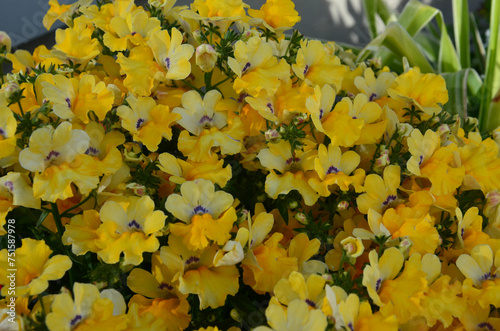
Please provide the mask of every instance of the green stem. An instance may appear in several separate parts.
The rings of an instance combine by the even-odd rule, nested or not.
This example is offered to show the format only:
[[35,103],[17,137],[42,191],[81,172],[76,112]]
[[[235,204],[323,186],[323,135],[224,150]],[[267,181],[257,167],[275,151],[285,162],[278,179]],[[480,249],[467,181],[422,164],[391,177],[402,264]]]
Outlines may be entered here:
[[56,203],[51,203],[51,209],[58,233],[59,237],[62,237],[64,230],[61,219],[61,215],[59,213],[58,207]]
[[497,53],[499,34],[500,15],[497,14],[500,10],[500,0],[492,0],[491,6],[490,27],[491,34],[490,35],[490,40],[487,52],[486,69],[485,71],[486,75],[481,95],[481,101],[479,113],[479,120],[481,131],[485,131],[490,132],[497,127],[500,126],[500,104],[496,103],[495,107],[491,107],[492,103],[493,94],[497,92],[492,90],[493,88],[495,76],[495,67],[497,60]]
[[77,204],[68,209],[65,210],[60,216],[61,218],[69,216],[68,213],[84,204],[85,203],[94,195],[90,194],[88,196]]
[[22,106],[20,102],[20,100],[18,100],[17,103],[20,109],[21,114],[24,118],[24,112]]
[[220,81],[212,86],[212,89],[216,88],[216,87],[232,78],[232,76],[229,76],[224,79]]
[[184,79],[183,78],[182,82],[189,87],[197,91],[200,95],[204,96],[205,92],[204,92],[188,82]]

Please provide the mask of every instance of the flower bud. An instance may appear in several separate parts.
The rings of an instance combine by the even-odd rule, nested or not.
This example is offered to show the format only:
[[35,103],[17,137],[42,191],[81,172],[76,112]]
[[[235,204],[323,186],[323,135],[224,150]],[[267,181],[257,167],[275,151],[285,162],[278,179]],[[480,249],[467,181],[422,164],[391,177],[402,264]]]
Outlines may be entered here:
[[349,202],[347,201],[342,201],[338,203],[337,208],[339,211],[343,211],[348,209],[349,207]]
[[408,123],[401,123],[399,124],[398,125],[398,132],[401,136],[406,137],[410,136],[410,135],[413,130],[414,129],[412,125]]
[[293,201],[289,201],[288,204],[287,208],[288,207],[289,209],[293,209],[292,210],[297,208],[298,206],[298,202],[294,200]]
[[351,236],[344,239],[340,242],[348,257],[350,258],[354,258],[354,259],[360,256],[364,251],[364,247],[362,242],[361,239],[354,237]]
[[18,84],[15,82],[12,82],[8,83],[4,90],[6,98],[10,100],[8,101],[14,101],[12,100],[11,100],[14,96],[20,92],[20,88]]
[[217,55],[214,49],[211,45],[207,44],[202,44],[196,48],[196,63],[200,68],[201,70],[205,72],[209,72],[213,70],[217,61]]
[[195,29],[192,33],[194,39],[198,44],[202,44],[203,42],[202,33],[198,28],[196,31]]
[[303,213],[299,212],[294,215],[295,219],[300,223],[304,225],[306,225],[308,224],[308,220],[307,216]]
[[486,203],[483,211],[485,216],[489,217],[489,225],[496,227],[500,225],[500,193],[498,189],[489,192],[486,196]]
[[245,42],[249,40],[251,38],[255,36],[259,36],[259,32],[255,30],[248,30],[244,32],[241,37],[241,40]]
[[299,113],[301,114],[296,115],[293,119],[295,125],[299,125],[303,123],[307,120],[307,114],[303,113]]
[[241,317],[236,309],[232,309],[230,312],[230,315],[232,319],[239,323],[241,323],[243,321],[242,317]]
[[384,147],[386,146],[382,146],[380,154],[380,156],[375,160],[375,164],[374,169],[377,173],[381,173],[386,166],[390,164],[389,152],[390,151]]
[[11,40],[7,33],[3,31],[0,31],[0,48],[5,45],[5,49],[7,53],[10,53],[11,49]]
[[398,248],[403,254],[406,259],[409,255],[409,252],[411,248],[413,245],[413,243],[411,239],[407,237],[403,237],[401,241],[398,247]]
[[281,140],[281,136],[278,131],[274,129],[269,129],[271,130],[268,130],[264,133],[266,141],[269,142],[273,143],[277,143]]
[[146,193],[146,187],[143,185],[136,183],[130,183],[125,186],[129,189],[132,189],[135,195],[140,196],[144,196]]

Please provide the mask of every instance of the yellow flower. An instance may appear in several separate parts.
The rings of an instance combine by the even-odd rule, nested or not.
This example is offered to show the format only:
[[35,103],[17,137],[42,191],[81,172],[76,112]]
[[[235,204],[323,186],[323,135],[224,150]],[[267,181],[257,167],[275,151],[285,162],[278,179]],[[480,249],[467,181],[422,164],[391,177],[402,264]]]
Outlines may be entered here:
[[[381,330],[398,330],[398,322],[395,315],[384,316],[378,312],[373,315],[370,305],[367,301],[360,303],[359,297],[355,294],[351,294],[347,295],[343,289],[337,286],[327,286],[325,288],[326,294],[325,303],[327,303],[335,322],[335,329],[338,330]],[[328,310],[323,307],[323,311]]]
[[[182,330],[188,327],[192,317],[189,314],[190,306],[186,299],[181,300],[174,297],[167,299],[158,298],[154,299],[149,299],[141,295],[134,295],[129,302],[129,310],[128,315],[137,314],[137,323],[141,325],[135,329],[126,329],[135,331],[146,330],[156,330],[155,327],[157,327],[158,331],[171,330]],[[153,319],[149,318],[152,314]],[[154,323],[150,321],[154,319]]]
[[210,23],[219,27],[222,34],[224,34],[232,22],[240,20],[246,17],[245,8],[249,6],[241,0],[195,0],[191,5],[191,10],[185,10],[180,13],[181,17],[191,23],[190,25],[198,27],[199,21],[201,21],[208,25]]
[[[355,151],[349,151],[342,153],[339,147],[331,144],[327,147],[321,143],[318,148],[318,155],[314,162],[314,168],[320,179],[312,178],[309,181],[309,185],[318,192],[320,196],[326,197],[331,194],[329,189],[330,185],[337,184],[342,191],[349,191],[349,186],[353,185],[357,193],[364,191],[362,184],[365,178],[365,173],[363,169],[357,169],[360,162],[360,157]],[[349,175],[356,169],[354,176]]]
[[132,12],[125,12],[123,16],[116,16],[111,19],[109,29],[105,33],[103,37],[103,42],[113,52],[126,50],[132,48],[133,46],[145,44],[152,34],[161,29],[160,22],[156,17],[148,17],[148,14],[141,8],[139,8]]
[[324,133],[324,129],[322,123],[324,117],[333,110],[333,105],[335,102],[336,93],[334,89],[329,85],[326,84],[321,88],[317,85],[314,90],[314,96],[309,96],[306,102],[306,107],[310,114],[311,114],[311,118],[317,130]]
[[[271,171],[266,178],[265,189],[267,194],[275,200],[279,194],[286,194],[292,190],[297,190],[302,196],[306,204],[310,206],[314,204],[318,199],[318,195],[307,182],[311,176],[307,171],[313,170],[313,162],[316,152],[310,145],[304,148],[305,152],[298,150],[294,151],[293,156],[289,141],[283,140],[275,144],[268,144],[269,148],[261,150],[257,156],[264,167]],[[280,171],[281,175],[277,174],[274,170]]]
[[382,304],[381,313],[385,315],[395,314],[398,318],[399,324],[405,324],[413,318],[422,314],[422,310],[421,301],[424,297],[424,293],[427,292],[427,274],[421,270],[421,258],[420,254],[413,254],[405,264],[403,271],[397,278],[392,279],[388,279],[384,281],[378,294]]
[[183,238],[183,242],[186,247],[191,250],[203,249],[209,246],[211,240],[215,241],[220,245],[224,245],[230,237],[229,233],[234,223],[237,219],[236,212],[232,206],[233,198],[229,193],[221,191],[215,192],[215,188],[213,183],[207,180],[201,179],[194,182],[185,182],[181,187],[181,195],[175,194],[169,195],[164,207],[176,217],[186,224],[178,223],[171,223],[169,227],[172,233]]
[[290,0],[267,0],[265,4],[263,4],[259,10],[248,9],[248,14],[254,18],[260,19],[258,20],[251,20],[248,24],[256,25],[262,22],[265,27],[272,31],[277,33],[278,37],[283,31],[290,29],[298,22],[300,22],[301,18],[295,9],[295,4]]
[[442,105],[448,102],[448,92],[446,88],[446,84],[444,78],[440,75],[428,73],[429,74],[422,74],[417,66],[416,68],[411,69],[407,72],[397,77],[392,85],[387,91],[388,95],[392,98],[406,102],[408,104],[414,104],[418,109],[423,111],[427,117],[440,113]]
[[53,103],[53,110],[56,115],[63,119],[71,119],[75,117],[85,123],[89,122],[88,112],[93,111],[101,121],[105,118],[107,112],[111,110],[114,99],[113,93],[106,86],[104,82],[97,83],[93,75],[84,74],[79,77],[69,79],[61,75],[53,75],[53,83],[46,81],[42,82],[44,96]]
[[80,0],[70,5],[66,4],[61,4],[56,0],[49,0],[50,7],[46,14],[43,18],[43,25],[48,31],[57,19],[64,23],[68,24],[70,20],[72,15],[81,7],[87,7],[91,2],[91,0]]
[[313,256],[317,254],[321,246],[321,242],[316,238],[309,240],[308,236],[304,233],[299,233],[292,238],[289,244],[288,251],[288,257],[296,257],[300,273],[304,275],[319,274],[326,272],[327,267],[325,263],[317,260],[310,260]]
[[133,134],[134,140],[144,143],[149,151],[156,151],[163,137],[169,140],[172,138],[171,125],[181,117],[177,114],[171,112],[168,106],[161,105],[157,104],[153,98],[147,97],[141,97],[137,98],[133,96],[128,96],[127,101],[130,106],[121,105],[118,109],[116,114],[122,118],[122,127]]
[[[165,330],[168,324],[160,318],[163,316],[166,316],[166,314],[162,314],[154,315],[154,312],[137,303],[133,301],[134,296],[129,302],[129,308],[127,313],[128,319],[129,324],[127,330],[132,331],[136,331],[143,330],[147,329],[153,331],[161,331]],[[175,326],[172,319],[169,315],[168,318],[171,323],[170,326]],[[163,309],[164,313],[167,309]]]
[[98,212],[94,210],[85,210],[82,215],[77,215],[72,218],[69,224],[65,224],[65,231],[62,237],[62,242],[66,245],[72,245],[72,252],[77,255],[82,255],[89,251],[96,253],[100,250],[94,242],[99,238],[96,231],[100,227],[101,223]]
[[424,167],[427,162],[433,155],[436,150],[439,149],[441,143],[438,134],[432,130],[428,130],[425,132],[425,136],[423,136],[419,129],[414,129],[411,133],[407,140],[409,152],[413,155],[410,158],[407,163],[407,167],[409,171],[420,177],[421,173],[420,167]]
[[95,243],[99,249],[98,256],[106,263],[111,264],[119,262],[121,253],[124,252],[124,264],[129,264],[138,265],[143,261],[142,253],[147,252],[153,252],[159,249],[159,242],[156,237],[157,233],[164,227],[166,217],[162,211],[154,210],[154,201],[148,196],[142,197],[129,197],[123,202],[107,201],[102,207],[100,211],[100,218],[103,223],[96,232],[99,238]]
[[322,121],[322,128],[318,127],[319,130],[324,132],[330,138],[332,143],[344,147],[350,147],[354,145],[369,144],[376,143],[382,136],[386,128],[386,120],[381,120],[382,110],[378,104],[374,102],[369,102],[367,96],[363,94],[358,94],[353,101],[347,97],[343,98],[340,102],[336,104],[334,109],[323,117]]
[[[210,90],[203,100],[197,91],[189,91],[183,94],[182,99],[182,107],[175,108],[173,112],[183,117],[177,122],[186,129],[180,133],[178,145],[179,150],[191,160],[197,162],[203,162],[212,159],[212,148],[219,147],[222,154],[236,154],[240,152],[243,147],[242,142],[244,133],[241,120],[237,117],[231,116],[236,107],[234,100],[222,99],[222,95],[217,90]],[[196,136],[190,136],[188,132]]]
[[267,321],[270,327],[260,326],[254,329],[256,331],[266,331],[270,330],[283,331],[297,331],[302,330],[321,331],[325,330],[327,323],[326,317],[320,309],[309,310],[307,303],[299,299],[296,299],[290,303],[286,310],[282,307],[280,305],[271,303],[266,310],[266,315]]
[[363,271],[363,277],[362,284],[366,287],[370,297],[376,305],[383,307],[384,303],[379,295],[385,282],[394,279],[398,274],[404,263],[404,256],[395,246],[385,250],[379,261],[377,250],[371,250],[369,256],[370,264],[365,267]]
[[185,161],[174,156],[168,153],[163,153],[158,156],[159,164],[159,169],[170,175],[171,175],[168,180],[173,183],[178,184],[182,184],[187,181],[194,181],[197,179],[204,179],[209,180],[223,188],[224,188],[232,176],[231,166],[227,165],[224,169],[224,161],[218,159],[217,155],[212,155],[212,158],[204,162]]
[[74,63],[81,64],[84,68],[89,61],[95,58],[100,52],[100,46],[98,41],[96,38],[92,38],[93,29],[86,25],[85,19],[82,16],[74,20],[74,26],[66,29],[60,29],[56,30],[56,43],[51,52],[53,56],[65,62],[71,61]]
[[90,122],[85,127],[85,132],[90,136],[89,146],[84,154],[91,155],[94,159],[100,172],[106,175],[114,173],[120,169],[122,165],[122,156],[120,152],[117,148],[125,142],[125,136],[120,132],[115,130],[105,133],[104,126],[96,122]]
[[238,292],[239,286],[238,280],[239,274],[238,269],[234,266],[223,266],[215,267],[213,263],[216,252],[216,245],[209,246],[203,250],[193,251],[186,248],[182,242],[182,238],[170,234],[168,242],[168,246],[163,246],[160,251],[160,256],[163,263],[170,269],[177,272],[175,278],[179,278],[179,291],[184,294],[190,293],[198,295],[200,302],[199,309],[204,309],[208,307],[217,308],[224,305],[226,300],[227,295],[234,295]]
[[282,233],[274,233],[270,238],[263,243],[252,248],[252,260],[248,259],[243,260],[242,264],[243,270],[243,279],[244,283],[252,287],[255,292],[262,294],[266,292],[271,292],[278,281],[283,278],[287,278],[291,272],[298,270],[298,262],[296,257],[289,257],[285,249],[279,246],[279,242],[283,239]]
[[492,139],[488,138],[481,142],[471,142],[464,146],[459,148],[461,166],[465,168],[464,187],[466,189],[481,189],[485,195],[492,190],[500,188],[500,168],[499,147]]
[[267,120],[277,123],[290,123],[295,116],[299,114],[307,113],[306,103],[309,96],[313,93],[313,89],[305,84],[298,86],[294,85],[293,86],[291,80],[281,83],[276,93],[269,95],[266,91],[261,90],[257,97],[246,97],[245,100],[253,109],[257,110],[260,115]]
[[[483,244],[484,245],[479,245],[473,248],[470,254],[463,254],[458,257],[456,264],[458,268],[465,276],[473,281],[474,286],[480,288],[484,282],[495,278],[498,272],[491,273],[494,262],[494,255],[490,246]],[[500,269],[500,260],[498,257],[495,261],[495,266]],[[500,256],[498,252],[495,256]]]
[[126,330],[128,320],[125,314],[126,305],[123,297],[116,289],[108,289],[104,290],[100,293],[95,285],[89,284],[75,283],[73,289],[73,298],[67,292],[56,295],[52,303],[51,312],[46,315],[46,325],[50,331],[68,331],[72,330],[77,331],[106,330]]
[[159,72],[161,72],[162,68],[154,59],[154,55],[150,47],[146,46],[138,46],[132,49],[131,49],[128,57],[125,57],[122,52],[117,55],[117,62],[120,66],[120,73],[127,75],[123,82],[124,85],[134,96],[139,97],[144,96],[149,97],[153,88],[155,85],[155,78]]
[[[161,262],[160,252],[156,251],[152,257],[152,272],[150,273],[142,269],[136,268],[132,270],[127,279],[127,286],[134,292],[139,294],[134,296],[130,301],[129,306],[133,304],[138,304],[138,314],[143,318],[148,312],[153,314],[156,318],[162,321],[163,329],[186,328],[191,319],[188,313],[189,305],[186,299],[187,295],[183,295],[177,290],[178,284],[176,274],[176,270],[170,269]],[[147,297],[153,300],[146,299]]]
[[14,153],[17,143],[17,139],[15,135],[17,127],[17,122],[10,108],[6,107],[0,107],[0,159],[7,157]]
[[233,87],[238,94],[244,91],[252,96],[257,96],[262,89],[269,95],[274,94],[277,90],[281,81],[286,81],[290,79],[290,68],[284,59],[279,60],[273,54],[271,45],[261,40],[258,36],[249,39],[246,43],[240,40],[235,45],[234,58],[228,58],[228,65],[238,77],[235,79]]
[[301,40],[301,46],[297,53],[296,64],[291,65],[296,76],[305,81],[308,85],[315,86],[317,85],[322,86],[326,84],[332,85],[335,90],[339,91],[342,85],[343,77],[347,71],[347,66],[341,65],[340,59],[337,56],[327,53],[324,46],[321,41],[315,40]]
[[160,72],[161,80],[165,79],[174,80],[178,80],[186,78],[191,72],[191,65],[189,61],[194,52],[194,47],[189,44],[182,44],[183,38],[181,32],[175,28],[172,28],[170,35],[167,30],[160,30],[152,34],[147,44],[152,50],[155,59],[162,69]]
[[322,302],[325,295],[324,291],[325,279],[319,275],[315,274],[311,274],[306,279],[301,273],[294,271],[289,275],[288,279],[282,278],[276,285],[273,290],[274,294],[281,303],[288,306],[292,302],[298,299],[306,302],[311,309],[320,308]]
[[54,130],[51,125],[35,130],[30,137],[29,146],[20,152],[19,161],[22,167],[35,173],[33,188],[35,198],[40,198],[46,201],[54,202],[58,199],[64,199],[74,196],[71,187],[72,182],[77,186],[82,194],[87,194],[96,187],[99,181],[99,173],[91,156],[84,154],[88,148],[90,139],[87,133],[77,129],[73,130],[70,122],[63,122]]
[[359,89],[359,91],[369,97],[369,101],[373,101],[381,98],[387,95],[387,90],[393,83],[396,78],[394,74],[390,72],[381,72],[375,79],[375,74],[371,68],[367,68],[363,74],[365,76],[358,76],[354,78],[354,82],[355,86]]
[[[22,239],[22,245],[15,250],[15,269],[17,269],[15,273],[15,296],[34,296],[39,294],[46,290],[49,285],[49,281],[61,279],[64,275],[71,267],[72,263],[68,256],[62,255],[56,255],[49,258],[53,251],[49,247],[43,240],[38,241],[30,238]],[[6,278],[12,274],[5,267],[0,272],[0,284],[3,284],[1,294],[6,297],[9,290],[10,278]],[[0,253],[0,263],[4,266],[8,266],[8,253],[7,249],[3,249]]]
[[383,174],[383,178],[375,174],[371,174],[366,177],[364,186],[367,192],[357,198],[358,210],[364,214],[367,214],[369,209],[371,208],[380,213],[382,210],[387,208],[391,205],[398,199],[397,194],[397,190],[399,186],[401,178],[400,177],[400,167],[396,165],[390,165],[385,168]]

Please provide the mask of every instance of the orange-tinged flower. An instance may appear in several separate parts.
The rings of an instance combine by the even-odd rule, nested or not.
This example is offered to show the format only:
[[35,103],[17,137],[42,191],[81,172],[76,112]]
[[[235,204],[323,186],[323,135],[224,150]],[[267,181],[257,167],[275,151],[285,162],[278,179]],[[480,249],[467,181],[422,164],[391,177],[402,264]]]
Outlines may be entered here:
[[212,155],[212,158],[204,162],[185,161],[174,156],[168,153],[161,153],[158,158],[160,169],[171,176],[167,179],[171,182],[177,184],[182,184],[187,181],[194,181],[197,179],[205,179],[209,180],[223,188],[224,188],[232,176],[231,165],[224,166],[224,162],[222,159],[218,159],[217,155]]
[[61,4],[56,0],[49,0],[50,7],[46,14],[43,18],[43,24],[46,29],[49,30],[56,20],[60,20],[60,21],[69,25],[72,15],[81,7],[87,7],[91,2],[91,0],[80,0],[70,5],[66,4]]
[[123,105],[118,108],[117,113],[122,119],[122,127],[133,134],[134,140],[144,143],[149,151],[156,151],[163,137],[169,140],[172,138],[172,131],[171,127],[176,120],[180,119],[180,115],[171,112],[168,106],[157,104],[153,98],[147,97],[141,97],[137,98],[133,96],[128,96],[127,101],[130,107]]
[[448,93],[445,81],[443,77],[439,75],[429,73],[427,74],[422,74],[417,66],[416,68],[411,69],[407,72],[397,77],[392,85],[387,91],[390,97],[399,100],[406,102],[408,104],[413,104],[419,109],[423,111],[427,117],[440,113],[442,105],[448,102]]
[[112,264],[119,262],[121,253],[124,253],[124,264],[128,264],[139,265],[143,260],[143,252],[155,252],[159,247],[159,242],[156,236],[159,231],[164,227],[166,217],[162,211],[154,210],[154,201],[148,196],[142,197],[129,197],[124,201],[120,203],[113,201],[107,201],[102,207],[100,211],[100,218],[103,223],[96,232],[99,238],[95,243],[99,249],[98,256],[106,263]]
[[297,53],[296,63],[291,66],[296,76],[305,81],[308,85],[315,86],[317,85],[322,86],[326,84],[332,85],[335,90],[339,91],[342,85],[342,80],[344,75],[347,71],[347,66],[341,64],[340,59],[336,56],[328,53],[321,41],[315,40],[301,40],[301,46]]
[[257,20],[251,20],[248,24],[254,25],[261,24],[270,30],[276,32],[278,36],[283,32],[293,27],[296,23],[300,22],[301,18],[295,8],[295,4],[290,0],[268,0],[261,6],[260,10],[248,9],[248,13],[251,17],[259,19]]
[[[71,267],[72,263],[68,256],[62,255],[56,255],[49,258],[53,251],[50,248],[43,240],[36,240],[27,238],[22,240],[22,245],[15,250],[15,267],[16,271],[14,280],[15,284],[15,296],[34,296],[39,294],[46,290],[49,285],[49,281],[61,279],[64,275]],[[12,282],[11,278],[7,278],[10,274],[5,267],[0,272],[0,282],[3,286],[1,292],[2,296],[7,296],[9,291],[9,284]],[[7,249],[3,249],[0,253],[0,263],[4,266],[8,266],[11,259],[7,260],[9,255]]]
[[489,138],[479,143],[471,142],[464,146],[459,148],[458,151],[460,158],[461,166],[465,168],[464,187],[466,189],[481,189],[486,194],[492,190],[500,188],[500,169],[499,146],[491,139]]
[[382,136],[386,127],[386,121],[378,121],[381,117],[382,111],[379,105],[374,102],[369,102],[367,96],[363,94],[358,94],[353,101],[346,97],[336,104],[332,111],[327,113],[322,117],[320,127],[318,121],[315,123],[319,131],[323,132],[330,138],[332,143],[344,147],[350,147],[354,145],[365,144],[372,144],[378,141]]
[[398,318],[398,322],[402,324],[406,323],[413,318],[422,314],[422,309],[421,302],[427,289],[427,274],[421,270],[421,258],[420,254],[413,254],[405,264],[405,266],[401,274],[396,278],[384,281],[379,292],[379,296],[382,303],[381,311],[383,315],[395,314]]
[[267,94],[271,95],[275,93],[280,85],[280,81],[285,81],[289,80],[290,74],[289,75],[290,68],[284,59],[279,60],[273,55],[271,46],[256,36],[249,39],[246,43],[240,40],[235,45],[234,58],[228,58],[228,65],[238,77],[235,79],[233,87],[238,94],[244,91],[252,96],[257,96],[261,90],[265,90]]
[[190,21],[196,22],[196,27],[198,27],[198,22],[203,21],[207,25],[211,23],[219,27],[222,34],[224,34],[232,22],[240,20],[246,17],[245,8],[249,6],[241,0],[195,0],[190,6],[191,10],[185,10],[180,13],[181,17]]
[[94,242],[98,239],[97,230],[101,224],[98,211],[92,210],[85,210],[82,215],[77,215],[72,218],[69,224],[65,224],[65,231],[62,237],[62,242],[66,245],[72,245],[72,252],[77,255],[82,255],[89,251],[96,253],[100,250]]
[[213,245],[201,250],[193,251],[184,246],[181,238],[174,235],[169,235],[168,246],[163,246],[160,251],[161,261],[170,269],[176,272],[174,279],[179,279],[179,291],[184,294],[190,293],[198,295],[200,302],[200,309],[204,309],[208,307],[216,308],[224,305],[227,295],[235,295],[239,288],[238,280],[239,274],[238,269],[234,266],[223,266],[215,267],[213,263],[217,248]]
[[298,263],[296,257],[289,257],[285,249],[279,246],[279,242],[283,239],[282,233],[274,233],[269,239],[262,244],[253,248],[253,255],[257,263],[256,265],[248,263],[244,260],[242,263],[243,271],[243,279],[244,283],[252,287],[258,293],[271,292],[278,281],[289,276],[291,272],[298,270]]

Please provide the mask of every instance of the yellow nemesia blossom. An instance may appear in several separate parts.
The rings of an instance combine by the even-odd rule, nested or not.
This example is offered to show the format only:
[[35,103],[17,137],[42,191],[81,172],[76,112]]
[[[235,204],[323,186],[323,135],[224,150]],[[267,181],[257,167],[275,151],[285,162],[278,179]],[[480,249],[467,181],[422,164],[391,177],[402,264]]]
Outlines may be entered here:
[[304,301],[309,305],[310,309],[319,308],[325,295],[324,288],[326,280],[319,275],[313,274],[305,278],[301,273],[294,271],[289,275],[288,279],[282,278],[276,285],[273,290],[275,295],[279,302],[285,305],[288,305],[292,302],[297,299]]
[[240,40],[235,43],[234,58],[230,57],[228,60],[228,65],[238,77],[235,79],[233,87],[238,94],[244,91],[250,95],[256,97],[262,89],[268,94],[271,95],[277,91],[281,81],[286,81],[290,79],[290,67],[284,59],[279,60],[273,54],[271,45],[270,45],[256,36],[249,39],[246,43]]
[[108,289],[104,290],[100,293],[95,285],[89,284],[75,283],[73,287],[73,298],[67,292],[56,295],[52,303],[51,312],[46,315],[46,325],[50,331],[68,331],[72,330],[77,331],[106,330],[126,330],[128,321],[125,313],[126,305],[123,297],[116,289]]
[[45,81],[40,84],[43,86],[43,94],[47,99],[53,103],[53,110],[56,115],[63,119],[71,119],[75,117],[85,123],[89,122],[88,112],[92,110],[102,122],[105,117],[107,112],[111,110],[114,100],[114,96],[112,92],[108,90],[104,82],[98,82],[96,85],[96,78],[92,75],[84,74],[79,77],[69,79],[61,75],[53,75],[53,83]]
[[171,126],[176,120],[180,119],[180,115],[171,112],[168,106],[157,104],[153,98],[147,97],[141,97],[137,98],[133,96],[128,96],[127,101],[130,106],[120,106],[117,111],[117,115],[122,118],[122,126],[127,130],[133,134],[134,140],[144,143],[149,151],[156,151],[163,137],[169,140],[172,138],[172,131]]
[[428,118],[434,114],[437,114],[441,112],[441,106],[448,102],[448,93],[445,81],[443,77],[439,75],[429,73],[427,74],[422,74],[417,66],[416,68],[411,69],[407,72],[397,77],[392,85],[387,91],[388,95],[392,98],[406,102],[408,104],[413,104],[419,109],[423,111],[426,116],[422,118],[424,119]]
[[267,321],[270,327],[264,326],[260,326],[254,329],[256,331],[268,331],[272,330],[279,331],[297,331],[301,330],[322,331],[326,329],[327,323],[326,316],[321,312],[323,311],[317,309],[309,310],[307,303],[300,299],[296,299],[290,303],[286,311],[281,305],[270,303],[266,310],[266,315]]
[[[26,238],[22,240],[22,245],[15,250],[15,280],[15,296],[34,296],[39,294],[46,290],[49,285],[49,281],[61,279],[64,275],[71,267],[72,263],[69,257],[64,255],[56,255],[49,258],[53,251],[50,248],[43,240],[38,241],[30,238]],[[9,289],[9,284],[11,283],[10,272],[4,267],[0,272],[0,284],[3,285],[1,292],[2,296],[7,296]],[[3,249],[0,253],[0,263],[4,266],[9,266],[8,257],[9,255],[7,249]]]
[[389,87],[391,87],[396,77],[393,73],[387,72],[381,72],[376,79],[372,68],[368,68],[364,71],[363,76],[358,76],[354,78],[354,82],[355,86],[359,89],[359,91],[369,97],[369,101],[373,101],[381,98],[387,96],[387,91]]
[[347,67],[341,64],[340,60],[337,56],[328,54],[321,41],[315,40],[301,40],[301,46],[297,53],[296,64],[291,65],[296,76],[305,81],[308,85],[315,86],[317,85],[322,86],[326,84],[332,85],[335,90],[339,91],[342,85],[342,80],[344,75],[347,71]]
[[251,20],[248,24],[255,25],[262,23],[268,29],[277,33],[278,37],[283,32],[293,27],[297,23],[301,21],[301,18],[295,8],[295,4],[290,0],[268,0],[261,6],[260,10],[248,9],[248,15],[259,20]]
[[35,130],[30,137],[29,146],[20,152],[19,161],[22,167],[35,173],[33,185],[34,197],[47,201],[54,202],[58,199],[64,199],[74,196],[71,187],[72,182],[80,189],[80,193],[87,194],[96,187],[99,181],[99,173],[91,156],[85,154],[89,146],[90,138],[84,130],[73,129],[69,122],[63,122],[54,130],[51,125]]
[[364,214],[367,214],[369,209],[371,208],[380,213],[384,209],[388,208],[392,203],[398,199],[397,192],[400,182],[400,167],[396,165],[390,165],[385,168],[383,174],[383,178],[375,174],[370,174],[366,177],[364,186],[367,192],[361,195],[357,198],[358,210]]
[[77,255],[82,255],[90,251],[96,253],[100,250],[94,241],[98,239],[97,230],[101,224],[98,211],[93,210],[84,210],[83,215],[77,215],[72,218],[69,224],[65,224],[65,231],[61,240],[66,245],[72,245],[72,252]]
[[102,224],[97,231],[99,239],[94,242],[99,249],[98,256],[106,263],[111,264],[119,262],[121,253],[124,252],[124,264],[128,264],[139,265],[143,260],[143,252],[155,252],[159,247],[159,242],[156,237],[157,233],[164,227],[166,217],[162,211],[154,210],[154,201],[148,196],[142,197],[129,197],[124,201],[120,203],[113,201],[107,201],[102,207],[100,211],[100,216]]
[[14,153],[17,143],[17,139],[15,135],[17,127],[17,122],[11,109],[7,107],[0,107],[0,159],[7,157]]

